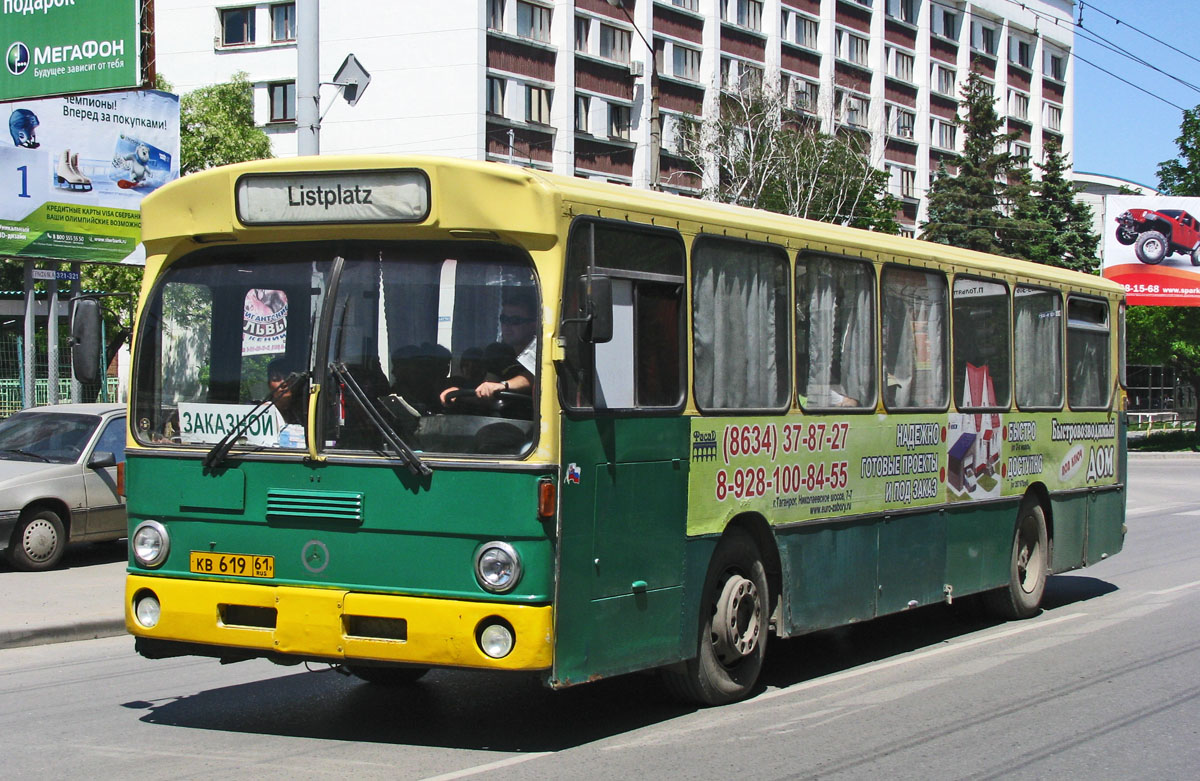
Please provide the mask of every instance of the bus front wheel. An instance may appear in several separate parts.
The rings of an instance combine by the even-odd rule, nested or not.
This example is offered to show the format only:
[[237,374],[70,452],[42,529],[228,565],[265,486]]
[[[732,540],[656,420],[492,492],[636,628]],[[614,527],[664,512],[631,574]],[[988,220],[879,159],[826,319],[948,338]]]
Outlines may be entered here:
[[747,697],[757,683],[765,657],[770,605],[766,572],[757,547],[749,534],[735,527],[728,532],[715,551],[708,569],[702,598],[697,656],[664,671],[665,684],[677,697],[704,705],[721,705]]
[[1006,587],[985,594],[988,607],[996,614],[1007,619],[1028,618],[1038,613],[1044,593],[1048,571],[1048,535],[1044,511],[1039,502],[1028,500],[1021,505],[1014,535],[1010,564],[1010,580]]

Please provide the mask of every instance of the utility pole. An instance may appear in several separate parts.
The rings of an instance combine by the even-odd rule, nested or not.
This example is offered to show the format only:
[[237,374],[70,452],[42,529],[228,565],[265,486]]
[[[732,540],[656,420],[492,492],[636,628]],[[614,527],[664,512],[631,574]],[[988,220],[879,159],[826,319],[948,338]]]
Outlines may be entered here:
[[319,0],[296,0],[297,18],[296,30],[297,50],[296,114],[297,130],[297,155],[320,155],[319,56],[320,39],[319,28]]
[[625,0],[607,0],[608,4],[621,10],[646,47],[649,73],[648,85],[650,94],[650,175],[649,189],[660,190],[660,164],[662,140],[662,127],[659,100],[659,81],[654,47],[646,38],[625,6]]

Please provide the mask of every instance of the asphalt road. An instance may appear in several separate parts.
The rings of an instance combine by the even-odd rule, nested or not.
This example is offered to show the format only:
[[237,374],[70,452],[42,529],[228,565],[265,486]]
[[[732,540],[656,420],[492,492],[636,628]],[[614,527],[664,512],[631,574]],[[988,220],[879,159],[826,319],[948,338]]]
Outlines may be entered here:
[[963,600],[859,626],[770,644],[764,691],[747,702],[705,712],[681,707],[665,696],[652,676],[628,676],[553,694],[529,677],[460,672],[435,672],[407,690],[378,689],[327,669],[281,668],[259,661],[226,666],[202,658],[149,662],[134,655],[128,637],[0,650],[0,755],[6,777],[171,778],[521,778],[983,778],[1194,779],[1200,753],[1200,459],[1139,459],[1131,465],[1129,532],[1124,553],[1087,570],[1051,578],[1044,613],[1026,622],[997,623]]

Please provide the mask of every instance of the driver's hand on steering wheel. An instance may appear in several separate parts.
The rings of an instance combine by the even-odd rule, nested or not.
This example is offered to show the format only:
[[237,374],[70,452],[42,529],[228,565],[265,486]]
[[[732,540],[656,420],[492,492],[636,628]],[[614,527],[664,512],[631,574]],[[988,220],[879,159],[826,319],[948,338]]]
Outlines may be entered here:
[[483,381],[475,388],[475,392],[478,398],[485,399],[490,399],[494,394],[509,390],[509,384],[506,382],[495,382]]

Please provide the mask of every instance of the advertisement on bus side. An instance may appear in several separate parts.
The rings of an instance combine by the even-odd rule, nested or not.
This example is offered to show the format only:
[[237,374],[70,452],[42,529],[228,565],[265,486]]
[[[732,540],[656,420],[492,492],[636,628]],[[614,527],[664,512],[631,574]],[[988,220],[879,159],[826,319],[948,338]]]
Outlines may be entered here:
[[778,525],[952,503],[1022,496],[1031,483],[1043,483],[1050,492],[1116,483],[1117,420],[1104,412],[1092,413],[954,413],[943,415],[827,417],[693,418],[689,483],[689,534],[719,533],[730,518],[752,510]]

